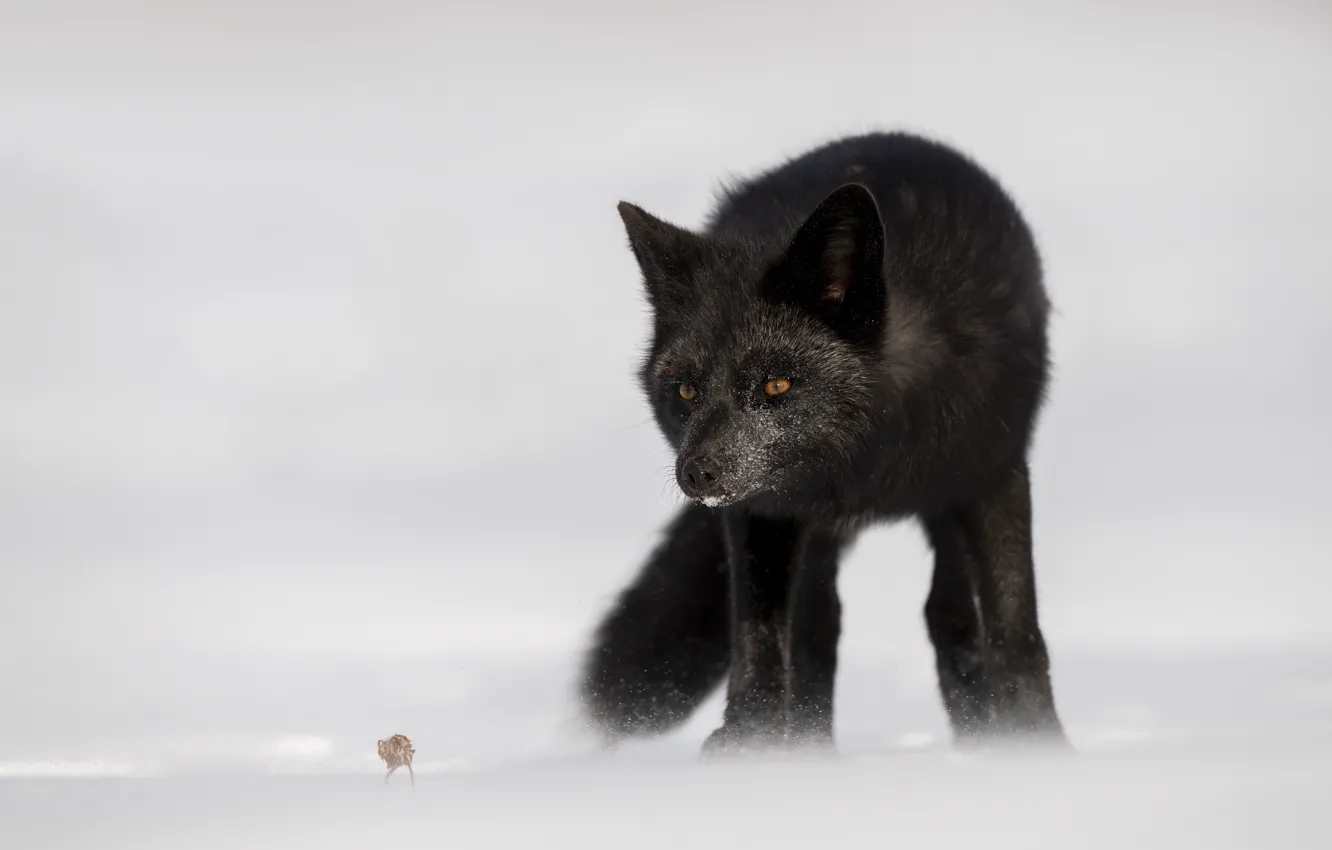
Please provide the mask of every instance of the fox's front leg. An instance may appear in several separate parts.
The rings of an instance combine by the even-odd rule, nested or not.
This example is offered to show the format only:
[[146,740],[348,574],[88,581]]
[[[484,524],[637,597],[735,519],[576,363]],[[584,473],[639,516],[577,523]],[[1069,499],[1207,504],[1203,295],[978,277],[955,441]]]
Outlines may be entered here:
[[385,776],[385,784],[388,784],[389,779],[398,766],[396,765],[389,768]]
[[730,676],[723,725],[708,738],[704,746],[705,754],[730,753],[779,745],[785,741],[790,701],[791,620],[790,611],[791,590],[802,540],[802,529],[796,522],[764,519],[728,511],[723,518],[731,583],[731,653]]
[[798,552],[798,569],[791,586],[791,631],[789,669],[790,699],[787,710],[787,739],[790,746],[825,748],[833,747],[834,690],[841,622],[841,606],[836,587],[838,562],[846,538],[820,532],[810,534]]

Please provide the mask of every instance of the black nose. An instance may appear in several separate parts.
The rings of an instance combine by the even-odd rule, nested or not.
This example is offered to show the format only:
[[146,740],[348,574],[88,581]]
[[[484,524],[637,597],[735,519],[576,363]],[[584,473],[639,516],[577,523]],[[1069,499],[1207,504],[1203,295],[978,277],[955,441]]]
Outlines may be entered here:
[[688,496],[702,496],[710,494],[719,488],[722,474],[722,466],[716,461],[707,457],[695,457],[687,460],[683,463],[679,476],[679,481],[682,489]]

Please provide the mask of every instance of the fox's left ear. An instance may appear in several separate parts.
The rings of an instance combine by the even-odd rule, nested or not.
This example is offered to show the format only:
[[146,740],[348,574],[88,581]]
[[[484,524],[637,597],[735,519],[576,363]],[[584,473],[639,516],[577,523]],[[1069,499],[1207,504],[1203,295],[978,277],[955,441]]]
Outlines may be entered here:
[[771,271],[766,282],[771,297],[813,310],[851,341],[866,345],[877,344],[884,325],[886,306],[886,286],[883,273],[884,249],[884,229],[877,205],[868,189],[859,184],[845,184],[824,199],[795,234],[784,256]]

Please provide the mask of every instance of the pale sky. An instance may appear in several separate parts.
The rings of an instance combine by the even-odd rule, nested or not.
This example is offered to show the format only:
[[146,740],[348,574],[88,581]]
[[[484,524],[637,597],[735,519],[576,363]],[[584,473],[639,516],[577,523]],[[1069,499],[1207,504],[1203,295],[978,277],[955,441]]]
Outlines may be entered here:
[[[1332,503],[1328,234],[1332,225],[1332,8],[1324,3],[974,4],[945,14],[921,3],[673,4],[670,17],[617,3],[345,4],[10,2],[0,14],[0,679],[36,669],[52,656],[134,666],[145,653],[170,668],[192,653],[414,656],[471,647],[479,634],[515,652],[575,641],[640,560],[676,500],[665,453],[632,380],[648,319],[614,204],[624,198],[687,226],[700,224],[719,180],[767,166],[840,133],[891,127],[930,132],[971,152],[1010,189],[1038,234],[1053,300],[1056,379],[1033,457],[1040,597],[1055,654],[1063,646],[1332,644],[1325,529]],[[847,565],[848,645],[882,647],[926,662],[920,617],[929,560],[915,532],[869,535]],[[388,581],[412,588],[406,616],[365,606],[364,589]],[[67,681],[24,714],[73,698]]]

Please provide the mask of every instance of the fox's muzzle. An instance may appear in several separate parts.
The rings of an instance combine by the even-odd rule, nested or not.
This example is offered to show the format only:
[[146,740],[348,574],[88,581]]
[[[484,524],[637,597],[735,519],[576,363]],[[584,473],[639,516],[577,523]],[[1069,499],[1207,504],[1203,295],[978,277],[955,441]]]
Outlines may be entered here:
[[685,459],[680,465],[677,472],[677,483],[686,496],[699,500],[721,495],[723,486],[724,468],[720,461],[705,454]]

